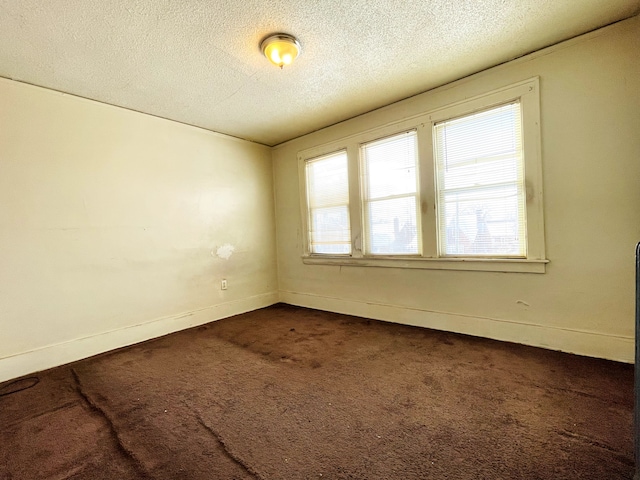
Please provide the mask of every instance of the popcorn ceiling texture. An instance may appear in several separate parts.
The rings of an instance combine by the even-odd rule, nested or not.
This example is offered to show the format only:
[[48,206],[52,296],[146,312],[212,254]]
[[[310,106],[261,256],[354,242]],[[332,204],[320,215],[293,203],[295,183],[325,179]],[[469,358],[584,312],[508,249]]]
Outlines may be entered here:
[[[307,0],[180,0],[85,0],[77,3],[64,0],[0,0],[0,76],[38,85],[270,145],[274,145],[459,78],[638,13],[640,0],[439,0],[415,2],[396,0],[325,0],[318,2]],[[303,45],[303,53],[294,65],[281,71],[264,60],[258,46],[261,38],[278,31],[295,34]]]

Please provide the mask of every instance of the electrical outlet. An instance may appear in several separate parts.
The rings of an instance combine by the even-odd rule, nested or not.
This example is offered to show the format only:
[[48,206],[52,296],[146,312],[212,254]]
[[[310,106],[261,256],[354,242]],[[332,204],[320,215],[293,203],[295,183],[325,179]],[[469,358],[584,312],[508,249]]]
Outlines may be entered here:
[[227,286],[227,281],[226,279],[222,279],[221,282],[221,290],[226,290],[228,285]]

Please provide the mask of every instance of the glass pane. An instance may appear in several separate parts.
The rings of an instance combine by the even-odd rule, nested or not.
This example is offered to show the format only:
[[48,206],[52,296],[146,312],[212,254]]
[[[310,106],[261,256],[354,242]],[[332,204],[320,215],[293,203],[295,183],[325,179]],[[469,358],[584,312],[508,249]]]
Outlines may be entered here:
[[307,191],[309,210],[309,230],[310,252],[316,254],[351,254],[349,207],[348,172],[348,165],[346,152],[343,151],[310,160],[306,162]]
[[416,220],[416,199],[414,195],[409,197],[397,198],[389,200],[373,201],[369,203],[368,224],[370,246],[368,250],[372,254],[419,254]]
[[450,168],[444,171],[441,177],[443,181],[441,187],[446,190],[484,186],[508,182],[515,184],[519,181],[520,171],[519,159],[515,157],[508,158],[496,161],[470,164],[455,168]]
[[395,195],[399,195],[416,192],[417,185],[416,180],[417,149],[416,132],[412,131],[366,144],[362,148],[366,181],[366,199],[373,199]]
[[437,191],[440,253],[446,255],[473,256],[526,256],[526,226],[524,175],[524,162],[522,150],[520,104],[516,102],[437,124],[434,128],[437,175]]
[[324,208],[312,209],[311,214],[311,229],[310,236],[312,253],[339,254],[349,254],[351,251],[350,228],[349,223],[349,214],[347,206],[339,206]]
[[519,193],[516,186],[509,185],[463,192],[453,192],[444,194],[444,214],[445,230],[443,231],[445,251],[447,255],[520,256],[525,255],[520,218],[520,210]]
[[348,203],[348,169],[346,152],[341,152],[318,159],[307,162],[307,189],[309,200],[310,207],[340,204],[344,204]]
[[520,135],[520,106],[518,102],[437,124],[435,128],[438,139],[439,154],[446,168],[475,159],[500,156],[500,155],[519,153],[521,140]]

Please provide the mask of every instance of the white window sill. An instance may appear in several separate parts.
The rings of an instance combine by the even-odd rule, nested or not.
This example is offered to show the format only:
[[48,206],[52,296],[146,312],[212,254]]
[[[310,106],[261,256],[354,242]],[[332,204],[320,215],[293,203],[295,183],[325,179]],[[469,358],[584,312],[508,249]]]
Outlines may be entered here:
[[547,260],[513,259],[473,258],[435,258],[413,257],[363,257],[359,258],[336,255],[310,255],[302,257],[303,264],[312,265],[326,265],[349,266],[395,268],[450,270],[503,272],[530,273],[545,273]]

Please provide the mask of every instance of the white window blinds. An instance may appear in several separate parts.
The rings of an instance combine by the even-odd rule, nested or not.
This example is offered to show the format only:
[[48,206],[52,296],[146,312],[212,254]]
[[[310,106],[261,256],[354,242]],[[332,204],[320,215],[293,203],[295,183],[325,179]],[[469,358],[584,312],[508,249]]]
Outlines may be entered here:
[[362,170],[364,174],[363,183],[364,205],[365,209],[366,253],[384,255],[419,254],[418,227],[418,213],[417,138],[416,131],[410,131],[361,145]]
[[351,254],[351,243],[349,207],[348,171],[347,155],[345,151],[335,153],[309,160],[306,164],[307,197],[309,209],[309,236],[310,250],[311,254]]
[[526,257],[526,229],[524,169],[521,128],[521,111],[519,101],[435,124],[434,129],[434,144],[437,179],[438,228],[440,255],[469,256]]

